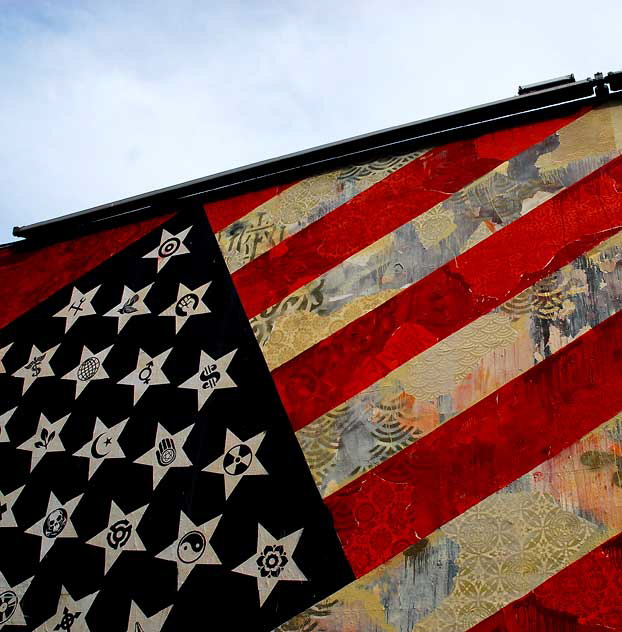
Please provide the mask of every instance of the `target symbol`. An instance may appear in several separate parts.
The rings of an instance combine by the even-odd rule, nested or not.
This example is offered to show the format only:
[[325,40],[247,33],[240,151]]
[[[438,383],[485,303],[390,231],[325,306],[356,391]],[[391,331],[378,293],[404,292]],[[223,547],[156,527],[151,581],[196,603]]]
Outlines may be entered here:
[[253,459],[253,452],[246,444],[238,444],[230,449],[224,456],[223,461],[223,468],[225,472],[231,475],[236,476],[240,475],[247,471],[251,464]]
[[18,598],[15,592],[7,590],[0,594],[0,626],[10,620],[17,609],[18,605]]
[[176,237],[171,237],[159,246],[158,255],[163,258],[168,257],[176,253],[180,246],[182,241]]
[[88,381],[93,378],[98,371],[101,364],[99,359],[93,356],[86,359],[79,367],[77,373],[77,378],[81,381]]

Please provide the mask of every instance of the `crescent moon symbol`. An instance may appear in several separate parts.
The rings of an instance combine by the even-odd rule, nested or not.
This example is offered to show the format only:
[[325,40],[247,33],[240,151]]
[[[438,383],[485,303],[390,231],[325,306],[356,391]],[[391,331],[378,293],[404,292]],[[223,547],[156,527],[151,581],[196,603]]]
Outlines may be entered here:
[[108,454],[110,450],[107,452],[102,453],[98,452],[97,447],[99,440],[108,434],[104,432],[97,436],[93,442],[91,449],[91,453],[93,457],[98,459],[103,458]]

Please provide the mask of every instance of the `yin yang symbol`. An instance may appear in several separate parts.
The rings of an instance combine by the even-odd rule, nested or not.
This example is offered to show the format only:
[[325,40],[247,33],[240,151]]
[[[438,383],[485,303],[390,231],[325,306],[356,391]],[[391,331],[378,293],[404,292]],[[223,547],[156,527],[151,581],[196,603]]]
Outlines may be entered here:
[[206,540],[203,534],[198,531],[191,531],[182,538],[180,539],[177,550],[177,555],[180,561],[187,564],[192,564],[199,560],[205,550],[206,544]]

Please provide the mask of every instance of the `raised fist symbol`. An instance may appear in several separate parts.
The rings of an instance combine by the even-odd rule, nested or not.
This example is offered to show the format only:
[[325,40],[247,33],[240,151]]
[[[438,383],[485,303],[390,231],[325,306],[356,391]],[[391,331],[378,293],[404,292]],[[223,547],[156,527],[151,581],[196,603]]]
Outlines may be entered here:
[[156,452],[156,457],[157,461],[160,466],[169,466],[176,458],[176,450],[174,442],[171,438],[164,438],[159,443]]

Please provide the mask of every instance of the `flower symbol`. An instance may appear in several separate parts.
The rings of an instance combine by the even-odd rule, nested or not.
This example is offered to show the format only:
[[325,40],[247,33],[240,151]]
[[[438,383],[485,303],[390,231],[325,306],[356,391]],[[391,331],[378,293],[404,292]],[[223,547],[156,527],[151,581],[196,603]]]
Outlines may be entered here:
[[262,577],[278,577],[288,562],[288,559],[286,553],[282,545],[266,545],[263,550],[262,554],[257,558],[256,562],[259,570]]

